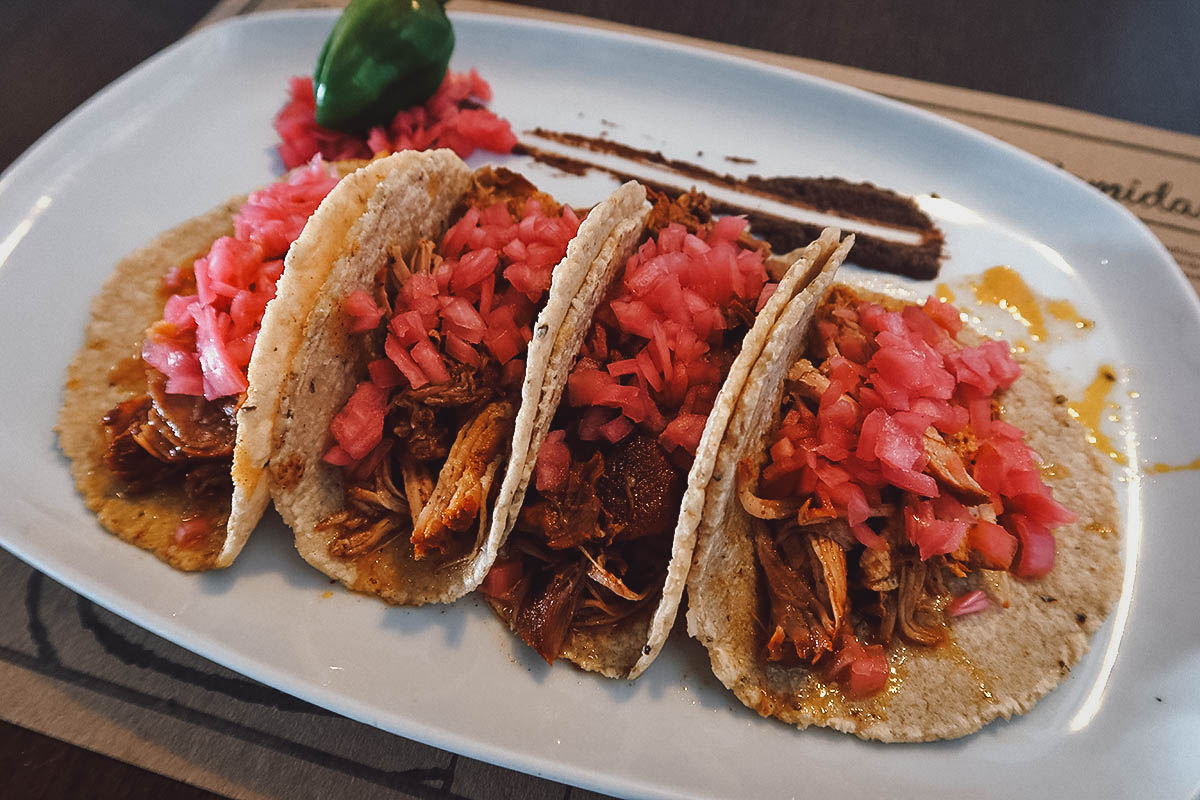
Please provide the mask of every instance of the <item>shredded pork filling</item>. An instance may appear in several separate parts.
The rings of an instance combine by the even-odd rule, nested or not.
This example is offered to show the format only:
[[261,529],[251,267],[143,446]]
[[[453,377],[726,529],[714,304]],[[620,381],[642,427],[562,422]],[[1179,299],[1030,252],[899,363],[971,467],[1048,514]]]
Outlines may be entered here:
[[182,546],[201,547],[207,544],[207,536],[196,533],[206,527],[210,533],[226,511],[232,491],[231,466],[236,427],[236,410],[242,397],[229,397],[211,402],[199,396],[166,394],[165,389],[166,377],[154,367],[146,365],[147,393],[124,401],[107,413],[101,420],[107,443],[103,461],[119,482],[121,493],[134,496],[172,487],[182,487],[185,499],[184,521],[189,522],[187,539],[176,542]]
[[546,660],[552,663],[561,653],[569,631],[617,624],[651,603],[661,589],[669,559],[674,520],[683,491],[685,472],[675,465],[656,439],[636,433],[614,445],[599,447],[576,441],[564,487],[558,491],[531,491],[509,543],[506,562],[519,568],[520,578],[493,594],[517,634]]
[[[672,538],[692,458],[683,448],[669,451],[649,424],[633,424],[613,442],[601,437],[583,438],[581,417],[598,409],[562,408],[550,428],[564,431],[569,460],[565,477],[554,490],[531,487],[506,551],[483,589],[499,607],[514,631],[549,663],[559,657],[570,632],[615,626],[646,609],[660,597],[672,551]],[[623,279],[616,280],[608,303],[601,305],[587,340],[603,344],[585,345],[572,373],[604,372],[615,362],[631,363],[646,341],[626,330],[616,316],[611,301],[618,293]],[[694,235],[708,230],[713,223],[708,198],[701,194],[667,195],[651,191],[652,206],[643,243],[674,225]],[[723,302],[721,331],[710,340],[709,362],[723,379],[746,330],[754,323],[755,302],[735,295]],[[697,384],[672,402],[663,403],[664,425],[676,414],[703,417],[709,413],[716,395],[715,387]],[[766,244],[743,231],[737,242],[742,248],[770,253]]]
[[[347,474],[343,508],[318,523],[317,529],[331,533],[328,548],[332,556],[343,558],[361,557],[387,544],[402,530],[410,535],[416,558],[453,553],[460,542],[454,535],[471,529],[483,503],[483,478],[490,465],[502,458],[516,410],[515,399],[501,399],[500,368],[495,359],[487,359],[478,366],[456,363],[449,365],[451,381],[401,389],[389,401],[384,428],[393,443],[376,467],[364,476]],[[432,241],[422,239],[407,260],[394,255],[376,293],[381,306],[390,311],[405,280],[415,274],[430,274],[442,262]],[[380,356],[378,342],[367,345]]]
[[[898,639],[918,646],[937,646],[949,637],[943,610],[951,594],[943,579],[981,570],[990,594],[1000,605],[1007,605],[1007,582],[1011,549],[1000,569],[972,536],[976,525],[996,527],[1000,497],[985,490],[975,478],[978,446],[972,434],[975,422],[950,435],[930,425],[910,458],[937,484],[932,493],[917,493],[878,481],[878,468],[854,459],[854,439],[840,440],[828,413],[864,420],[857,400],[843,392],[849,353],[866,375],[878,362],[872,358],[878,346],[859,321],[860,300],[849,290],[836,288],[817,310],[803,357],[792,366],[786,378],[779,427],[769,436],[768,468],[750,458],[738,464],[738,500],[754,521],[753,544],[765,588],[764,651],[768,661],[813,665],[835,672],[864,652],[859,640],[885,646]],[[968,514],[957,541],[923,554],[911,527],[932,495]],[[866,519],[856,522],[844,502],[829,502],[847,476],[863,475],[871,502],[860,501],[856,513]],[[880,690],[887,667],[877,649],[876,677],[861,695]],[[861,392],[875,391],[868,377]],[[806,456],[793,447],[812,446]],[[995,412],[994,398],[985,408]],[[827,495],[813,492],[818,484]],[[842,657],[848,646],[854,654]]]
[[[504,461],[519,403],[520,373],[513,379],[510,368],[520,364],[511,360],[502,365],[489,349],[478,347],[474,364],[444,357],[447,344],[443,331],[424,331],[444,360],[449,380],[433,380],[414,387],[407,373],[387,402],[381,455],[343,469],[344,507],[317,524],[329,534],[329,554],[342,558],[358,558],[396,541],[411,543],[413,557],[436,559],[442,566],[457,563],[477,550],[485,530],[486,507]],[[435,241],[421,240],[410,253],[391,252],[387,267],[378,274],[373,300],[382,313],[379,325],[362,334],[369,360],[395,357],[382,346],[394,315],[404,312],[403,289],[415,275],[426,281],[439,274],[444,260]],[[530,201],[538,204],[544,213],[557,214],[562,207],[515,172],[485,169],[478,172],[454,216],[458,218],[503,203],[515,228]],[[505,286],[500,281],[503,261],[494,279],[497,300]],[[455,292],[457,276],[440,285],[442,292]],[[461,302],[461,295],[451,295],[442,301]]]

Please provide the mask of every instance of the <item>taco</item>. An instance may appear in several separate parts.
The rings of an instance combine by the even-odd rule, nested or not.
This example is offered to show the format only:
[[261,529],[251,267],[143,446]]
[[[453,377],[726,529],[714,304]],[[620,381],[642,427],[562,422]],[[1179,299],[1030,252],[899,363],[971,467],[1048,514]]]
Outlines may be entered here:
[[552,346],[563,331],[583,326],[599,299],[592,266],[605,264],[632,234],[646,197],[639,185],[627,184],[581,218],[514,172],[488,166],[473,172],[449,151],[401,154],[372,164],[382,177],[366,191],[332,191],[289,254],[289,269],[266,316],[258,347],[273,356],[251,366],[252,391],[239,417],[243,425],[256,414],[258,436],[245,450],[250,471],[267,465],[275,507],[294,532],[297,550],[310,564],[349,587],[400,605],[451,601],[474,589],[487,573],[505,530],[507,515],[491,513],[510,504],[517,485],[506,476],[521,469],[537,425],[538,400],[550,370]]
[[[825,265],[845,256],[836,231],[828,231],[815,243],[783,260],[768,260],[765,244],[748,236],[743,218],[712,219],[703,196],[683,195],[673,199],[656,194],[653,212],[608,268],[606,297],[593,318],[561,338],[560,374],[549,376],[540,406],[550,422],[545,439],[531,442],[537,458],[526,463],[521,485],[534,481],[523,504],[509,509],[512,534],[481,590],[511,629],[549,663],[561,657],[611,677],[636,677],[654,660],[669,634],[682,594],[703,497],[723,430],[741,387],[779,311]],[[775,268],[778,284],[767,273]]]
[[288,246],[337,179],[362,163],[323,164],[319,160],[248,196],[238,197],[205,214],[180,224],[120,261],[94,301],[84,343],[70,366],[57,428],[61,449],[69,457],[76,486],[105,528],[181,570],[202,570],[231,564],[260,517],[264,506],[249,507],[233,494],[257,476],[250,470],[231,478],[231,460],[239,431],[235,417],[248,389],[246,373],[264,309],[274,293]]
[[783,313],[759,359],[726,434],[708,493],[688,588],[688,630],[707,647],[715,674],[748,708],[802,727],[820,725],[882,741],[922,741],[966,735],[995,718],[1024,712],[1068,674],[1119,595],[1121,579],[1116,502],[1103,459],[1087,442],[1040,363],[963,328],[957,309],[932,297],[921,306],[838,285],[818,303],[798,302]]

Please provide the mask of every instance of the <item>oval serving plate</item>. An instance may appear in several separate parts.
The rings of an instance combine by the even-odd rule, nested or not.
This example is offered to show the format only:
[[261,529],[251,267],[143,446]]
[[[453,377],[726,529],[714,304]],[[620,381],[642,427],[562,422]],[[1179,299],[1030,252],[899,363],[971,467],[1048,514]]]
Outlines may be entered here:
[[[56,126],[0,177],[0,419],[1,545],[66,585],[161,636],[265,683],[375,726],[488,761],[611,793],[644,796],[776,796],[877,793],[889,796],[1109,795],[1189,797],[1200,778],[1197,700],[1200,587],[1190,567],[1200,555],[1192,521],[1200,473],[1145,477],[1135,468],[1115,477],[1124,512],[1125,584],[1120,604],[1073,675],[1028,714],[956,742],[883,747],[825,731],[799,732],[745,710],[709,673],[706,653],[678,628],[659,661],[637,683],[607,681],[562,664],[550,669],[470,599],[452,608],[395,609],[339,590],[325,599],[328,581],[301,562],[276,517],[263,524],[233,568],[218,574],[182,575],[101,531],[76,494],[52,432],[66,366],[81,338],[91,299],[118,258],[159,232],[279,173],[270,119],[283,102],[287,77],[308,71],[335,17],[327,13],[282,13],[236,19],[189,36],[117,81]],[[1200,388],[1200,313],[1194,294],[1158,241],[1125,210],[1074,178],[1002,143],[924,112],[793,72],[658,41],[525,20],[457,13],[455,69],[478,67],[494,88],[493,108],[521,131],[536,126],[612,137],[720,168],[727,154],[754,158],[761,174],[836,175],[946,201],[924,203],[947,236],[946,280],[1009,263],[1044,295],[1069,298],[1097,327],[1048,354],[1067,388],[1078,392],[1101,361],[1115,363],[1138,400],[1120,399],[1124,421],[1117,441],[1132,463],[1191,461],[1200,451],[1192,409]],[[593,203],[609,184],[572,178],[515,158],[511,161],[568,202]]]

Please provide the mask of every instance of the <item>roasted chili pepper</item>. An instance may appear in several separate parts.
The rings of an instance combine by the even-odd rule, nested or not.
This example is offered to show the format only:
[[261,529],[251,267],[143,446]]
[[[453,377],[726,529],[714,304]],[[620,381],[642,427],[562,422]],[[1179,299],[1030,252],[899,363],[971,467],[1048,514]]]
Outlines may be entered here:
[[422,103],[438,89],[445,75],[454,44],[453,28],[444,11],[444,0],[352,0],[335,25],[320,54],[314,78],[317,123],[324,127],[354,132],[365,131],[369,126],[387,124],[397,111]]

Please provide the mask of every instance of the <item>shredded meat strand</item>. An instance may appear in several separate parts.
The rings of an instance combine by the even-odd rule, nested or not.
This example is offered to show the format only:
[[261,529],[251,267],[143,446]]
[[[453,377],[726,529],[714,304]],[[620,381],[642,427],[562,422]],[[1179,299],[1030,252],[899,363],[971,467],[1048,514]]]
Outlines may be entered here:
[[901,567],[898,601],[898,622],[901,633],[906,639],[925,645],[930,646],[940,643],[945,637],[943,626],[921,620],[918,615],[930,610],[925,589],[927,566],[924,562],[916,561]]
[[833,630],[839,629],[848,612],[848,583],[845,551],[837,542],[823,536],[814,535],[809,537],[809,543],[815,558],[826,592],[832,617]]
[[623,599],[636,602],[645,598],[648,592],[637,593],[625,585],[619,578],[604,567],[605,554],[601,552],[598,556],[594,556],[582,545],[579,549],[591,566],[587,573],[589,578],[612,592]]
[[972,505],[990,501],[990,496],[967,471],[962,458],[941,436],[936,429],[931,426],[924,433],[924,451],[929,459],[928,466],[933,472],[936,479],[962,499]]
[[527,504],[521,511],[521,521],[524,528],[541,531],[546,545],[553,549],[571,549],[583,543],[605,537],[605,532],[600,525],[601,505],[596,493],[596,484],[605,469],[603,458],[598,452],[585,462],[571,461],[566,482],[560,491],[541,492],[541,499]]
[[821,615],[828,617],[809,585],[796,571],[781,559],[769,532],[760,523],[756,528],[754,543],[759,562],[762,567],[771,601],[771,615],[773,634],[768,645],[768,660],[779,661],[785,658],[782,646],[784,638],[792,640],[797,658],[813,662],[832,650],[834,642],[820,620]]
[[560,654],[570,628],[571,617],[583,585],[584,561],[573,559],[562,563],[553,571],[542,590],[534,592],[532,600],[519,608],[514,621],[515,632],[548,663],[552,663]]
[[418,519],[434,490],[433,481],[426,467],[406,453],[401,460],[401,467],[405,496],[412,520]]
[[415,557],[419,559],[448,549],[452,543],[453,533],[467,530],[480,512],[483,501],[482,478],[505,444],[511,432],[516,407],[512,401],[497,401],[484,406],[477,415],[461,428],[443,466],[432,494],[417,518],[412,537]]
[[[166,377],[155,368],[146,365],[147,393],[124,401],[109,411],[100,421],[107,440],[103,461],[120,483],[122,492],[131,495],[143,494],[183,479],[185,492],[191,506],[188,515],[197,518],[207,515],[203,505],[218,498],[216,491],[193,492],[187,486],[214,482],[210,476],[223,473],[222,486],[231,486],[229,473],[236,430],[235,416],[242,397],[232,397],[210,402],[201,397],[165,393]],[[189,477],[199,470],[197,478]]]
[[763,499],[756,494],[758,481],[762,467],[751,458],[739,460],[737,467],[737,487],[738,497],[743,509],[753,517],[765,520],[776,520],[794,517],[800,509],[800,503],[793,501]]

